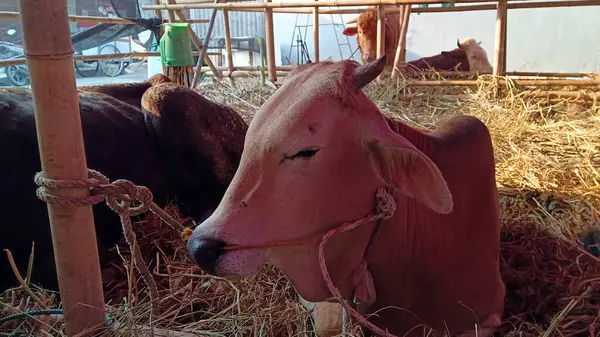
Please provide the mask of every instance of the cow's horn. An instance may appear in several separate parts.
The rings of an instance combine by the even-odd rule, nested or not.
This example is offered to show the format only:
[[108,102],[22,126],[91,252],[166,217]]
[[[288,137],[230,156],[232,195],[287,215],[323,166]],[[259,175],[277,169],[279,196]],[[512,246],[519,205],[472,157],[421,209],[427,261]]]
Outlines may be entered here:
[[360,66],[354,69],[353,76],[353,84],[357,91],[361,89],[380,75],[384,68],[386,64],[386,56],[385,54],[378,59],[374,61]]
[[457,47],[460,48],[461,48],[460,40],[457,38]]
[[345,24],[352,24],[357,22],[357,17],[354,18],[346,22]]

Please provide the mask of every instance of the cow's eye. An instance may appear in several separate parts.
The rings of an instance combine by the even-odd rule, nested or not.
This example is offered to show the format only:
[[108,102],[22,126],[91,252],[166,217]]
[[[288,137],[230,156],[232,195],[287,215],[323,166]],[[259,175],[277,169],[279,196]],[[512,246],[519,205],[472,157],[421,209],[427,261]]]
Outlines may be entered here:
[[317,148],[305,148],[290,156],[286,155],[284,155],[284,159],[288,159],[291,160],[299,158],[303,158],[307,159],[312,157],[320,150]]

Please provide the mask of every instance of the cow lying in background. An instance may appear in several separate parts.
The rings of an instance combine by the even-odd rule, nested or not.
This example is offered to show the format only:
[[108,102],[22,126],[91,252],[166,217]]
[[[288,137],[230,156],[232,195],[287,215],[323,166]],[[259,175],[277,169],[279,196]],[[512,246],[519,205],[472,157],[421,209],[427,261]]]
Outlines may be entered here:
[[[364,304],[359,306],[371,323],[398,336],[424,336],[421,323],[436,329],[438,336],[445,332],[475,336],[473,329],[477,323],[479,336],[489,336],[500,323],[504,305],[505,287],[499,271],[500,233],[499,204],[495,179],[494,153],[489,131],[480,120],[469,116],[456,117],[426,134],[403,123],[386,119],[361,89],[380,75],[386,63],[385,56],[373,62],[362,66],[353,61],[324,62],[299,66],[286,77],[282,85],[259,109],[249,126],[239,167],[220,204],[211,216],[195,228],[188,242],[188,250],[194,261],[206,272],[224,277],[240,277],[255,274],[267,261],[285,273],[301,297],[310,302],[324,301],[331,296],[319,267],[318,254],[319,237],[343,223],[363,218],[373,210],[375,193],[380,188],[387,188],[395,200],[396,210],[391,218],[374,223],[366,223],[332,239],[326,247],[326,262],[332,281],[346,300],[351,301],[355,293]],[[229,245],[256,246],[251,249],[227,250]],[[361,274],[365,262],[371,279]],[[285,245],[284,242],[305,242],[300,245]],[[327,327],[326,322],[315,326]]]
[[[161,207],[175,198],[182,214],[197,219],[204,217],[217,206],[237,168],[242,151],[247,125],[235,111],[206,99],[193,90],[170,83],[164,75],[158,75],[145,82],[132,84],[84,87],[79,88],[79,102],[87,162],[89,168],[99,171],[112,180],[123,178],[147,187],[152,191],[156,203]],[[21,274],[25,275],[32,240],[36,243],[32,281],[50,289],[58,289],[46,204],[36,197],[33,175],[41,170],[34,118],[34,110],[30,89],[0,89],[0,150],[2,157],[0,164],[0,184],[2,191],[0,198],[0,249],[11,249]],[[103,202],[93,207],[99,247],[101,252],[114,246],[123,235],[118,215]],[[17,283],[3,252],[0,258],[0,292]]]
[[468,38],[461,41],[457,40],[457,48],[450,51],[443,51],[437,55],[426,57],[420,59],[407,62],[407,70],[412,71],[416,71],[432,69],[438,71],[453,71],[451,70],[476,72],[480,74],[492,74],[492,67],[489,62],[485,50],[472,38]]
[[437,55],[422,58],[408,62],[407,63],[407,70],[415,72],[431,69],[438,71],[469,71],[469,65],[468,58],[464,50],[457,48],[450,51],[443,51]]

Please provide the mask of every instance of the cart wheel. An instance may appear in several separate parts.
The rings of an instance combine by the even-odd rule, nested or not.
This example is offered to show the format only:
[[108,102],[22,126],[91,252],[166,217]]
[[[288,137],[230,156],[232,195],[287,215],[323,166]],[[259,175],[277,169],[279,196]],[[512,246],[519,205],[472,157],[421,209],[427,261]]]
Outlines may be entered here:
[[29,84],[29,75],[27,70],[16,66],[10,66],[5,68],[5,71],[8,79],[10,83],[14,86],[25,86]]
[[[96,75],[100,66],[98,60],[93,60],[95,61],[74,61],[74,66],[77,73],[78,74],[82,77],[90,77]],[[75,55],[82,55],[82,53],[76,51]]]
[[[123,59],[109,59],[105,60],[99,60],[100,67],[105,75],[109,77],[115,77],[121,74],[124,68],[124,64]],[[109,44],[101,47],[99,54],[101,55],[105,55],[120,54],[119,49],[113,45]]]

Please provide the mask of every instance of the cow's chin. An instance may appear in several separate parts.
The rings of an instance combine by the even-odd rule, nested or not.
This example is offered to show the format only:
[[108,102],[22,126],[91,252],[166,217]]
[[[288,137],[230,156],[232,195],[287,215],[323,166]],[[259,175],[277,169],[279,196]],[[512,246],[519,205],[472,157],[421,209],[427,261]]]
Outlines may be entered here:
[[249,250],[230,251],[223,254],[219,259],[214,271],[217,276],[231,278],[238,278],[251,276],[257,273],[266,262],[266,249],[247,249]]
[[304,299],[311,302],[321,302],[332,296],[328,290],[322,275],[318,262],[316,248],[305,250],[301,248],[296,254],[282,255],[274,254],[270,254],[268,258],[268,262],[274,265],[281,270],[292,284],[297,293]]

